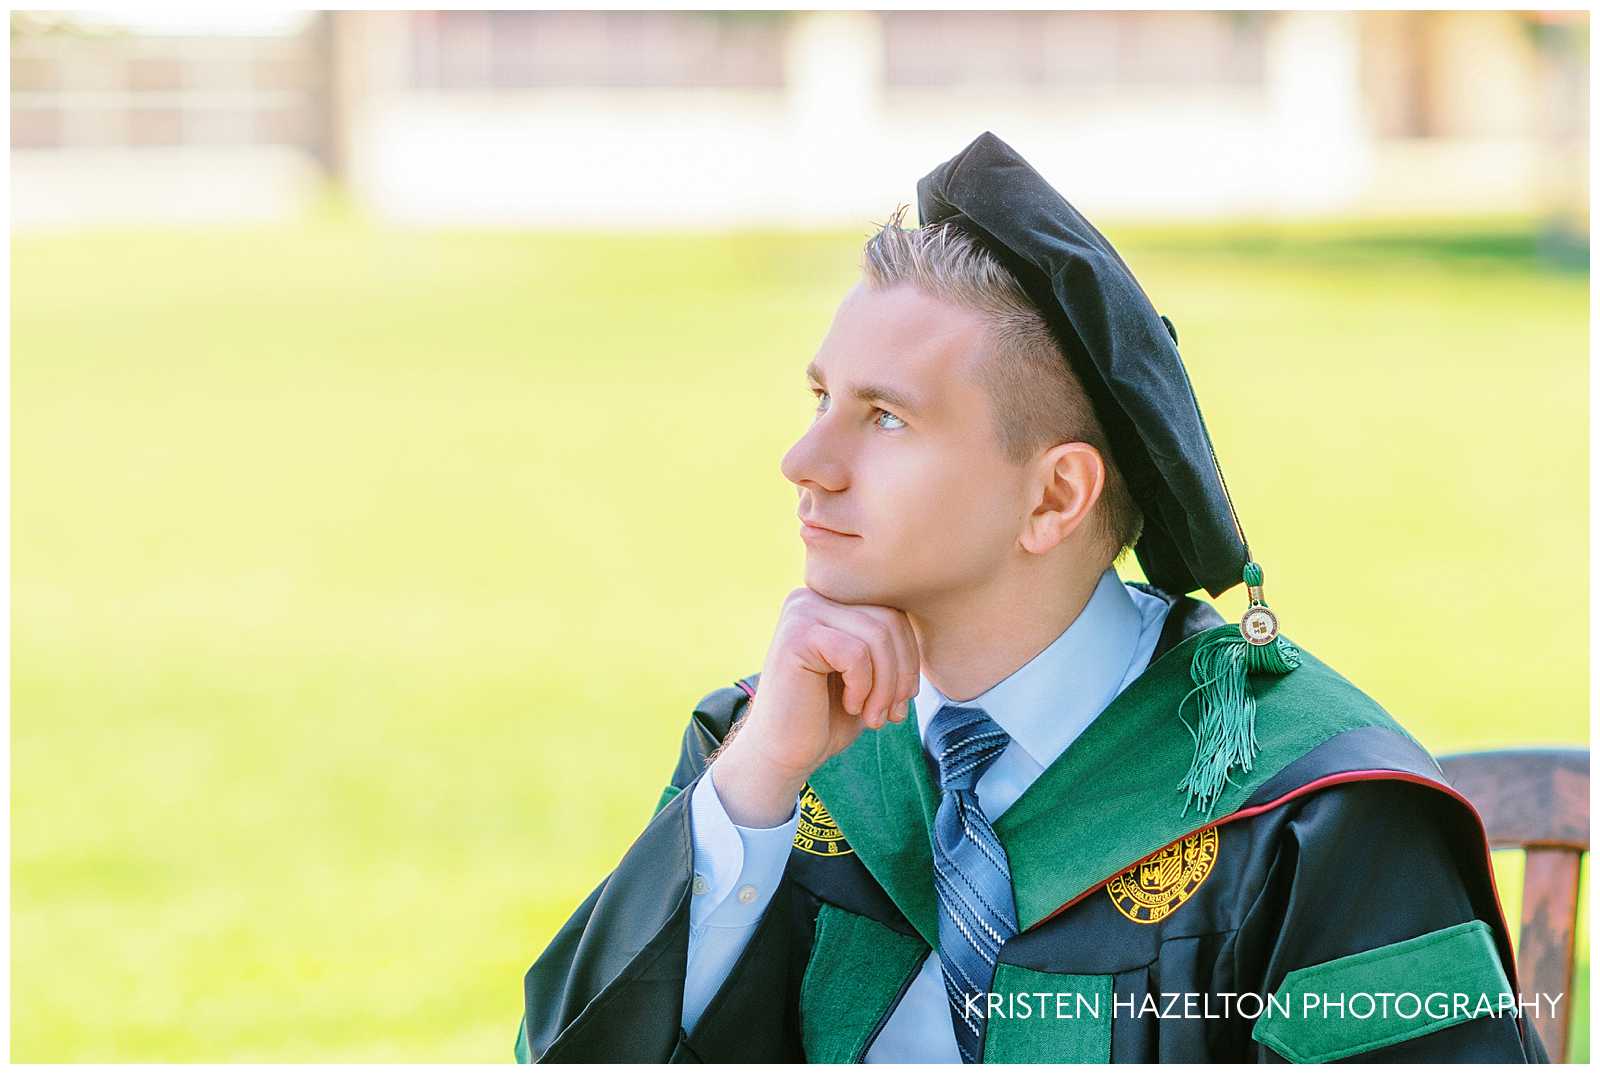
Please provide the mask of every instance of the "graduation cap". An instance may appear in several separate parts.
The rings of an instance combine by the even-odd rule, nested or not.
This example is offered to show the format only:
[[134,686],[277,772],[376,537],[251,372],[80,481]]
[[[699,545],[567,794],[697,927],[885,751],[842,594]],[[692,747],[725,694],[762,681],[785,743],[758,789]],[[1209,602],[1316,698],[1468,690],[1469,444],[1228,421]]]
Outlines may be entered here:
[[1208,639],[1197,648],[1192,668],[1200,710],[1194,763],[1180,788],[1203,809],[1214,803],[1235,764],[1248,771],[1255,752],[1254,703],[1246,674],[1252,670],[1283,674],[1299,665],[1298,651],[1278,632],[1277,620],[1262,596],[1262,571],[1252,558],[1177,346],[1177,329],[1154,306],[1110,242],[1005,142],[987,131],[920,180],[916,188],[921,226],[948,225],[966,230],[1011,272],[1040,311],[1086,391],[1109,440],[1111,453],[1146,521],[1134,552],[1152,585],[1179,596],[1202,586],[1214,597],[1244,581],[1251,599],[1236,634]]

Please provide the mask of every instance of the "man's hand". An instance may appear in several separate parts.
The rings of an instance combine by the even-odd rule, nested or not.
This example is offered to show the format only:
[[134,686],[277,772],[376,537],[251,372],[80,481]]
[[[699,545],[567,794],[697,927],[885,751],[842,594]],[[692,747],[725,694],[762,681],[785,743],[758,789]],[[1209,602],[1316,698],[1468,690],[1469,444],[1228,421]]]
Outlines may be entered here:
[[789,817],[802,786],[816,768],[855,741],[863,727],[877,728],[906,719],[908,702],[919,688],[920,652],[906,613],[886,606],[839,604],[806,587],[792,591],[785,600],[750,709],[735,734],[712,763],[710,775],[731,820],[745,827],[774,827]]

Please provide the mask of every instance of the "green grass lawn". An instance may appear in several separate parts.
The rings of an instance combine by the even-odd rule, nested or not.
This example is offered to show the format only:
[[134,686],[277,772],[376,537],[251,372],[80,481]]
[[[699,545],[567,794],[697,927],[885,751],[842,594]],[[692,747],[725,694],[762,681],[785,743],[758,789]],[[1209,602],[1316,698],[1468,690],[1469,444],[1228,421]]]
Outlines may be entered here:
[[[858,233],[641,236],[386,232],[325,216],[289,228],[20,238],[13,242],[12,1057],[19,1061],[509,1061],[520,1012],[522,972],[640,830],[670,773],[685,719],[698,697],[760,667],[782,596],[799,581],[803,554],[779,457],[811,420],[803,370],[855,272]],[[1541,271],[1524,224],[1496,220],[1401,232],[1392,227],[1105,228],[1174,323],[1238,508],[1287,633],[1373,695],[1435,751],[1587,740],[1587,277]],[[1230,617],[1243,607],[1238,588],[1215,603]]]

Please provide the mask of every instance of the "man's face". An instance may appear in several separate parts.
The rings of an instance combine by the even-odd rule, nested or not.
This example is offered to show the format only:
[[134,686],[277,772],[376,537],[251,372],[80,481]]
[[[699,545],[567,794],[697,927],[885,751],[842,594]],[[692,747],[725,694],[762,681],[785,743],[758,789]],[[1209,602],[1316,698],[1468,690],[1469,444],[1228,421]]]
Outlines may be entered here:
[[782,460],[782,471],[799,489],[798,515],[838,534],[800,527],[806,547],[805,585],[834,600],[914,609],[927,600],[983,587],[1018,551],[1018,537],[1029,510],[1024,490],[1026,470],[1005,458],[997,439],[989,394],[972,375],[988,344],[980,315],[929,296],[909,284],[874,290],[860,282],[846,295],[807,374],[819,407],[812,425]]

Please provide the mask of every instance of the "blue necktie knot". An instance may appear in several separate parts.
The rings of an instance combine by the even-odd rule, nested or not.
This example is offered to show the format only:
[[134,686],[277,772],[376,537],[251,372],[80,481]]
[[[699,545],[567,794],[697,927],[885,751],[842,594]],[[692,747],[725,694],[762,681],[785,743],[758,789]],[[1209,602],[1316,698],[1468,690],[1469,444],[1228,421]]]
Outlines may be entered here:
[[1011,738],[982,708],[946,705],[936,713],[930,725],[929,746],[938,770],[941,791],[972,790],[983,774],[1005,749]]

